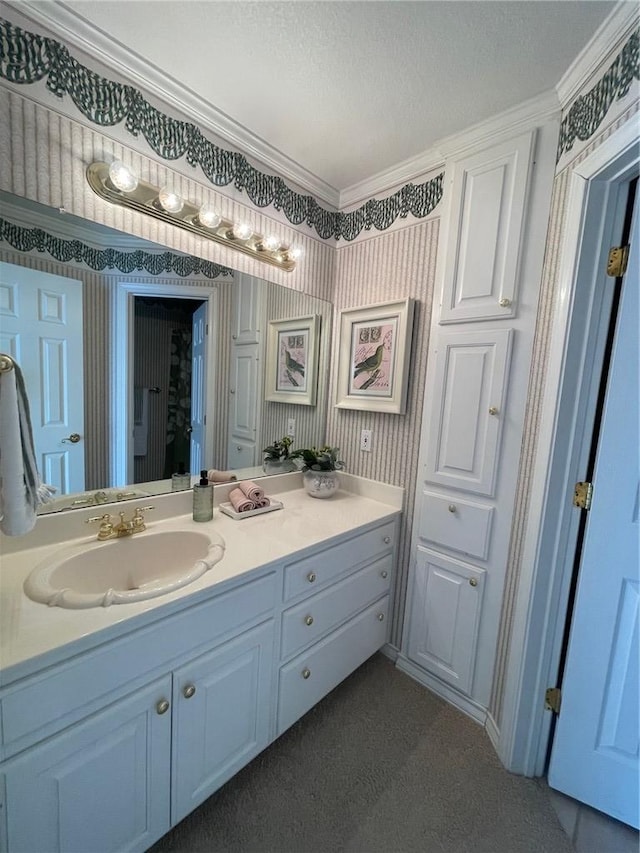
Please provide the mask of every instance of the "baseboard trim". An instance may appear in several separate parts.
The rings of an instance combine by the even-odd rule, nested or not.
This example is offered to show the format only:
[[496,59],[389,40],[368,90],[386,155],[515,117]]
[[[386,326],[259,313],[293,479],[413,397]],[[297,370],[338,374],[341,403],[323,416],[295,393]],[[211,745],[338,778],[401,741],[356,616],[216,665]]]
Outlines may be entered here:
[[500,741],[500,730],[495,720],[490,712],[487,712],[485,723],[485,729],[490,740],[499,758],[500,757],[498,748]]
[[398,649],[390,643],[386,643],[379,651],[395,663],[400,653]]
[[487,718],[487,709],[460,693],[453,688],[418,667],[402,655],[398,654],[396,662],[396,667],[461,711],[479,723],[484,726]]

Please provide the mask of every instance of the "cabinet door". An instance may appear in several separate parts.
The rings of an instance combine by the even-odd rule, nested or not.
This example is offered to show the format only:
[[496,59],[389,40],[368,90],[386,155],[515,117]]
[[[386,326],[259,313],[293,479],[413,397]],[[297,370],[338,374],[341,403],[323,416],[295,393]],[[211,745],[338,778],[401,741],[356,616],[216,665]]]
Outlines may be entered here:
[[437,339],[431,415],[425,464],[425,481],[482,495],[494,496],[497,474],[499,445],[505,413],[504,409],[513,333],[510,329],[490,329],[465,332],[454,331],[440,332]]
[[158,703],[170,697],[171,679],[167,676],[24,753],[5,765],[8,849],[13,853],[33,853],[37,851],[68,853],[100,853],[110,851],[144,851],[169,829],[171,713],[167,702],[167,711],[159,714]]
[[510,317],[515,315],[516,284],[519,268],[534,131],[454,163],[451,193],[452,203],[449,221],[440,323],[446,323]]
[[210,652],[199,657],[176,672],[174,676],[172,824],[177,823],[246,764],[268,744],[271,713],[271,669],[273,653],[273,620]]
[[466,694],[471,694],[485,572],[458,561],[418,548],[409,630],[408,657],[416,663]]
[[232,325],[232,339],[235,344],[249,344],[258,342],[260,334],[262,301],[261,296],[263,281],[241,273],[235,272],[234,277],[234,297]]
[[227,464],[231,468],[253,467],[257,460],[257,449],[256,444],[258,413],[258,400],[259,358],[257,345],[232,347],[230,368],[229,447]]

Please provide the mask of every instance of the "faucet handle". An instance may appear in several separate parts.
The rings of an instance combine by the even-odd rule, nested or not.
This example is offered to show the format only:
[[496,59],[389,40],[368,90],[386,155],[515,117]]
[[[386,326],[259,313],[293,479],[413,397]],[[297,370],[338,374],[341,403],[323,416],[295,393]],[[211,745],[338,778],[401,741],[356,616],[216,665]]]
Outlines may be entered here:
[[100,522],[100,528],[98,534],[98,539],[106,539],[112,537],[114,530],[110,514],[103,514],[105,515],[91,517],[85,521],[86,524]]
[[147,506],[145,507],[137,507],[134,511],[133,515],[132,520],[134,531],[139,532],[145,529],[145,522],[143,512],[154,510],[156,508],[153,506]]

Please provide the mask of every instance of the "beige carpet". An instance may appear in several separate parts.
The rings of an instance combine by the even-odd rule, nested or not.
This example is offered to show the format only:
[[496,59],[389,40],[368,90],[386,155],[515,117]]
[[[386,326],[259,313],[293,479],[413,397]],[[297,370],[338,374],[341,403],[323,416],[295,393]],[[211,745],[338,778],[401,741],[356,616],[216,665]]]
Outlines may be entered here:
[[383,655],[376,655],[249,765],[153,847],[152,851],[225,851],[241,853],[455,853],[568,853],[574,849],[558,823],[543,783],[509,774],[500,764],[482,728],[400,672]]

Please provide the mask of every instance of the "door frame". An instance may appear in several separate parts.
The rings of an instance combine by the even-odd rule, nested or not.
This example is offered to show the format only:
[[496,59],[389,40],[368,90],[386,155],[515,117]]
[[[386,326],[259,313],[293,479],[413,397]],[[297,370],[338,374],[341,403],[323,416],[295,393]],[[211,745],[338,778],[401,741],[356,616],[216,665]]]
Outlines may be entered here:
[[607,293],[601,286],[609,247],[613,245],[619,217],[619,194],[637,170],[640,162],[637,122],[631,119],[572,169],[562,242],[555,312],[550,332],[545,386],[542,402],[535,464],[529,488],[528,512],[506,673],[500,729],[495,749],[508,770],[530,776],[544,775],[551,730],[552,714],[544,709],[545,688],[556,685],[569,600],[569,595],[579,520],[570,500],[575,481],[583,479],[585,435],[591,435],[595,405],[594,385],[598,382],[604,342],[599,331]]
[[172,285],[165,283],[139,283],[122,281],[114,288],[112,358],[113,392],[111,406],[111,430],[110,482],[114,485],[128,485],[133,483],[133,439],[132,430],[127,428],[132,424],[133,400],[134,312],[134,297],[139,296],[152,296],[198,300],[207,303],[207,320],[209,332],[206,339],[205,352],[207,375],[206,423],[204,446],[205,458],[213,459],[214,394],[210,390],[216,387],[218,376],[214,355],[214,343],[217,339],[218,305],[218,290],[216,286]]

